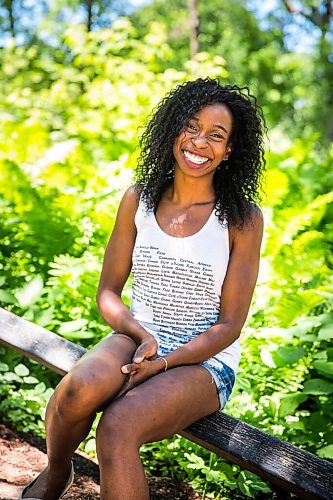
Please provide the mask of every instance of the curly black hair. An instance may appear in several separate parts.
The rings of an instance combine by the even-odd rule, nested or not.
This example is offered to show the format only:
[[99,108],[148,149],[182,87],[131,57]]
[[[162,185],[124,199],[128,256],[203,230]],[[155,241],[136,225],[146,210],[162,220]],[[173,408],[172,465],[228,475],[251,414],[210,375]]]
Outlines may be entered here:
[[220,222],[224,221],[241,229],[246,221],[250,220],[254,205],[261,200],[259,192],[262,181],[262,174],[265,167],[263,140],[265,126],[262,111],[258,105],[255,97],[251,95],[248,88],[234,85],[221,85],[218,79],[200,78],[179,85],[167,94],[154,110],[140,139],[141,150],[136,171],[136,184],[141,192],[147,208],[156,211],[162,195],[167,186],[172,182],[174,175],[175,159],[173,153],[174,142],[190,118],[205,106],[217,103],[224,103],[231,110],[233,122],[232,131],[229,141],[233,146],[228,159],[218,166],[215,172],[213,181],[215,193],[215,212]]

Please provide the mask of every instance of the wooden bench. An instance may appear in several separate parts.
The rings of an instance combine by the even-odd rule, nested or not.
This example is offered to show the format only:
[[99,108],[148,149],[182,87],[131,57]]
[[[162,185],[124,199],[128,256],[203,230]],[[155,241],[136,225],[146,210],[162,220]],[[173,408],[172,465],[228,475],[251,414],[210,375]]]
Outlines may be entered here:
[[[237,464],[287,491],[295,494],[303,499],[333,499],[333,463],[318,457],[293,445],[265,433],[252,426],[220,412],[217,412],[193,424],[181,432],[183,436],[233,463]],[[85,349],[51,332],[0,308],[0,343],[46,366],[52,370],[62,375],[66,374],[80,357],[85,353]]]

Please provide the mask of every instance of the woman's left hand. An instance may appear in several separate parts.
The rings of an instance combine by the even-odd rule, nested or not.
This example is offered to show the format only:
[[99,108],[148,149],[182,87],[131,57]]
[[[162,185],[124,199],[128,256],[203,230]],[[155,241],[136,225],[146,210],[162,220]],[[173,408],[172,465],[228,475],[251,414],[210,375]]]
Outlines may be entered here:
[[129,375],[117,396],[118,398],[136,386],[142,383],[155,375],[164,371],[165,365],[164,361],[160,358],[155,358],[157,359],[151,360],[145,359],[139,363],[133,363],[121,366],[122,373]]

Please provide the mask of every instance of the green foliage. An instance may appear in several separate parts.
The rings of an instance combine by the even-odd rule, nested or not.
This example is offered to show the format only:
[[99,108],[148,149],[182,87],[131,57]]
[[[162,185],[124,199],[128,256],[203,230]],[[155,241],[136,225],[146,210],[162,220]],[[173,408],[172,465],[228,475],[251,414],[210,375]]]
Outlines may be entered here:
[[[331,249],[333,245],[332,222],[332,175],[328,167],[332,159],[332,150],[313,153],[315,142],[299,141],[289,146],[287,141],[279,140],[279,152],[271,152],[268,157],[267,196],[270,206],[266,207],[267,234],[261,272],[250,317],[243,335],[243,359],[236,389],[228,407],[230,413],[251,423],[322,456],[330,451],[333,440],[333,408],[330,397],[333,389],[332,379],[333,293]],[[286,144],[285,150],[281,150],[282,143]]]
[[[283,125],[293,137],[300,132],[308,134],[308,118],[314,120],[314,110],[318,96],[309,86],[313,79],[314,66],[312,57],[308,53],[296,54],[285,50],[283,32],[280,27],[280,23],[276,22],[272,14],[267,22],[267,29],[262,29],[258,20],[248,7],[252,3],[241,0],[230,2],[226,0],[208,0],[199,3],[199,13],[200,19],[199,36],[200,50],[224,59],[226,83],[246,85],[250,87],[264,110],[266,118],[270,126]],[[184,61],[190,57],[189,46],[189,36],[190,24],[188,18],[188,2],[184,0],[155,0],[130,16],[138,30],[138,36],[142,39],[155,23],[163,23],[168,43],[173,50],[166,63],[178,69],[182,67]]]
[[245,498],[237,493],[237,489],[246,497],[255,497],[259,492],[264,493],[268,493],[272,490],[256,476],[248,471],[242,471],[239,466],[229,464],[214,454],[178,436],[174,436],[173,438],[159,442],[144,445],[141,450],[142,454],[142,458],[146,469],[150,474],[177,478],[188,479],[193,488],[203,492],[203,498],[226,498],[226,495],[232,491],[232,498]]
[[46,369],[38,364],[0,346],[1,359],[6,361],[0,363],[0,414],[5,420],[13,422],[17,428],[26,431],[31,431],[38,435],[44,436],[44,426],[43,422],[45,414],[45,408],[48,401],[53,392],[54,385],[59,382],[60,378],[58,375],[52,374]]
[[[266,234],[261,271],[249,319],[242,335],[243,356],[235,389],[225,411],[264,430],[305,448],[325,458],[332,458],[333,314],[332,248],[333,244],[332,203],[332,171],[333,149],[324,149],[310,124],[302,137],[291,142],[284,130],[289,130],[298,107],[306,108],[308,72],[312,70],[307,57],[281,52],[280,33],[263,33],[252,15],[238,1],[235,7],[225,6],[217,23],[222,36],[205,20],[208,29],[202,33],[202,47],[207,49],[216,43],[217,51],[203,52],[190,62],[184,59],[184,34],[173,40],[167,22],[152,14],[153,22],[143,27],[139,20],[118,19],[112,28],[89,33],[81,26],[67,30],[56,48],[41,43],[4,49],[0,52],[2,71],[0,79],[1,150],[0,155],[0,304],[19,315],[89,348],[110,332],[98,313],[95,297],[104,248],[115,219],[116,210],[124,190],[130,183],[137,156],[138,128],[144,123],[147,114],[165,92],[178,83],[202,75],[218,76],[224,81],[236,80],[257,82],[269,122],[275,123],[286,110],[285,117],[271,133],[271,149],[267,155],[268,165],[265,212]],[[240,498],[271,495],[268,486],[251,473],[243,471],[182,438],[176,438],[143,446],[142,457],[148,472],[187,479],[208,498]],[[0,378],[0,415],[14,422],[17,427],[43,435],[43,419],[46,402],[60,377],[8,350],[1,349]],[[98,420],[81,448],[92,455],[95,450],[94,433]],[[170,14],[181,24],[184,19],[184,2],[179,2],[179,10]],[[229,21],[235,14],[239,19],[237,34],[231,30]],[[123,294],[124,302],[130,303],[130,280]],[[203,17],[214,11],[214,2],[208,2]],[[236,39],[239,50],[232,49]]]

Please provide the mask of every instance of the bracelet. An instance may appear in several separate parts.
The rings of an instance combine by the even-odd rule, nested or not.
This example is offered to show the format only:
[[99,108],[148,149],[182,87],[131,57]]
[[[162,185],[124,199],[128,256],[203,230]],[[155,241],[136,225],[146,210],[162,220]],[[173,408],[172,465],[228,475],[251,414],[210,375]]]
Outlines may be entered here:
[[168,367],[168,363],[167,360],[163,357],[159,358],[162,359],[165,363],[165,367],[164,371],[167,371]]

